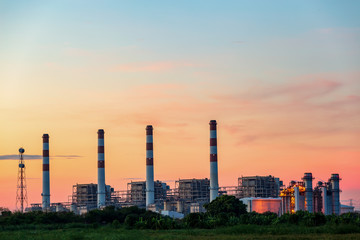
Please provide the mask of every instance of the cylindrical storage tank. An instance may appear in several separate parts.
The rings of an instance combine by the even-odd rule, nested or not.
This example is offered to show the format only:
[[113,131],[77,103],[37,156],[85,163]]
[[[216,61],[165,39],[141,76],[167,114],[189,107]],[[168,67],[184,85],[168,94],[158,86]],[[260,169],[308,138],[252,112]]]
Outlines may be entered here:
[[294,187],[294,191],[295,205],[295,212],[299,211],[300,210],[299,199],[300,196],[299,191],[299,187],[295,186],[297,187]]
[[151,204],[154,204],[154,176],[153,155],[153,129],[152,125],[148,125],[146,128],[146,207]]
[[305,210],[311,213],[313,213],[313,191],[312,182],[313,180],[312,173],[305,173],[303,178],[302,178],[305,184]]
[[98,135],[98,176],[97,195],[97,204],[98,208],[100,208],[106,205],[106,201],[105,180],[105,165],[104,146],[104,131],[103,129],[99,129],[97,133]]
[[42,210],[45,211],[49,211],[50,209],[50,185],[49,166],[49,135],[47,134],[43,134],[42,139],[43,137],[43,162],[42,166],[43,174],[43,182],[42,199]]
[[339,174],[332,174],[330,180],[331,184],[332,198],[332,213],[336,215],[340,215],[340,193],[339,180],[340,182]]
[[210,126],[210,202],[214,200],[218,195],[218,188],[219,190],[218,181],[218,168],[217,147],[217,124],[216,120],[211,120],[209,124]]

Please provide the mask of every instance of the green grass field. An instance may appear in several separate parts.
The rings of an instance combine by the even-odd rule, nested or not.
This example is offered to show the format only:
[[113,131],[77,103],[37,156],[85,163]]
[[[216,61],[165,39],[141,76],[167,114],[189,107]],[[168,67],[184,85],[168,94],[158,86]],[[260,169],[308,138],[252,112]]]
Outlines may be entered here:
[[194,239],[360,239],[360,233],[347,233],[349,228],[346,225],[342,226],[331,227],[327,226],[315,227],[291,226],[287,225],[271,226],[243,225],[220,228],[207,230],[207,229],[156,230],[144,230],[126,229],[122,227],[118,228],[114,228],[110,226],[106,226],[97,228],[78,228],[48,229],[35,227],[34,229],[8,230],[2,230],[0,233],[0,240],[21,240],[28,239],[61,240],[104,239],[108,240],[123,239],[185,239],[189,240]]

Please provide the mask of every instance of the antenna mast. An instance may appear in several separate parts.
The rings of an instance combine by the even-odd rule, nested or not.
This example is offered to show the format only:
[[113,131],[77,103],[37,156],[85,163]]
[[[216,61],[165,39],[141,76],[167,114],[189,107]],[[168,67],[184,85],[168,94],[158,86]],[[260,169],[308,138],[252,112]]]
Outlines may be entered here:
[[22,213],[24,212],[24,204],[26,208],[27,204],[28,206],[27,197],[26,178],[25,173],[25,164],[23,158],[23,153],[25,152],[24,148],[20,148],[19,151],[19,157],[20,155],[18,173],[17,186],[16,205],[17,209]]

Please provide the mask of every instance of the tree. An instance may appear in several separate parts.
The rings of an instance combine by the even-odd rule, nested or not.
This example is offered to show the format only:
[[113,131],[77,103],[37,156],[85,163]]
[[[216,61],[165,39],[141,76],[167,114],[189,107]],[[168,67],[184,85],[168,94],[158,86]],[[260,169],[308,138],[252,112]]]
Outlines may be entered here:
[[227,195],[223,195],[219,197],[218,197],[210,203],[204,205],[204,206],[207,211],[207,213],[213,216],[221,216],[225,214],[226,214],[230,217],[231,216],[237,216],[237,217],[248,212],[246,210],[246,205],[243,203],[238,199],[233,196]]

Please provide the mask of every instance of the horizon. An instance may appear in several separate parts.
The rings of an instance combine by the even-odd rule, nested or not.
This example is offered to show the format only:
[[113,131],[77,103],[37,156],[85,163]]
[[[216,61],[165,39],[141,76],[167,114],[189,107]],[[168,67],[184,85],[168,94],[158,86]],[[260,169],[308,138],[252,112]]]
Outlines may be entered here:
[[154,128],[154,179],[172,182],[180,178],[210,178],[209,147],[209,121],[214,118],[218,124],[218,162],[220,186],[236,186],[238,177],[254,175],[270,175],[280,178],[286,186],[291,180],[300,180],[305,172],[312,172],[316,181],[327,181],[333,173],[340,173],[340,201],[348,206],[351,198],[356,209],[360,210],[360,75],[360,16],[358,12],[360,2],[316,1],[297,2],[277,1],[229,1],[225,4],[214,1],[151,2],[143,1],[132,2],[58,1],[46,2],[32,1],[0,2],[0,112],[0,206],[15,210],[18,148],[24,147],[29,203],[41,203],[42,160],[42,138],[42,134],[49,133],[51,202],[65,202],[72,193],[72,185],[79,183],[97,183],[97,129],[105,130],[105,182],[116,190],[125,190],[128,179],[145,179],[145,126],[151,124]]

